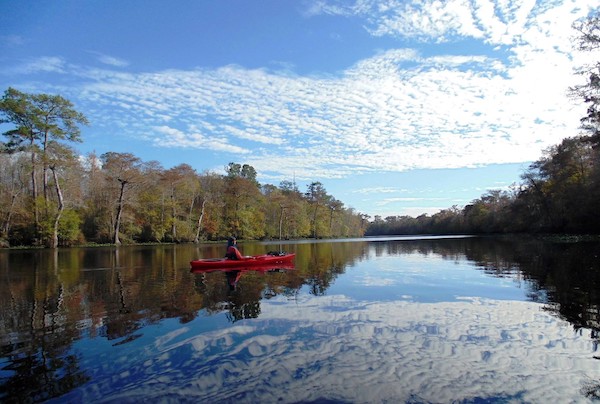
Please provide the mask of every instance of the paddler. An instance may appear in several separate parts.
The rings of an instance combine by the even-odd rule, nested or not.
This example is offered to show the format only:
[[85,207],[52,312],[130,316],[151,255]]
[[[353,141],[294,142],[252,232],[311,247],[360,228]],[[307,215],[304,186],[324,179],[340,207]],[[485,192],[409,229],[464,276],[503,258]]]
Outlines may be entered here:
[[235,236],[234,238],[233,236],[228,238],[227,249],[226,254],[226,258],[236,260],[243,259],[243,257],[240,252],[237,246],[237,242]]

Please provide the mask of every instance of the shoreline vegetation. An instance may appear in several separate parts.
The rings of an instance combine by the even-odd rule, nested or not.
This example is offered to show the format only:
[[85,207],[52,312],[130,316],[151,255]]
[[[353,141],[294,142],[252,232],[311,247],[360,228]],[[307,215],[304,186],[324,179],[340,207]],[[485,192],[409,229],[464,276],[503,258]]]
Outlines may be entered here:
[[[478,237],[483,238],[490,237],[504,239],[512,239],[516,238],[538,240],[549,242],[558,243],[600,242],[600,234],[542,234],[530,233],[508,234],[503,233],[501,234],[466,234],[462,235],[456,234],[453,236]],[[58,247],[62,249],[95,248],[102,248],[111,247],[115,248],[124,247],[149,246],[171,246],[197,244],[193,242],[142,242],[140,243],[120,244],[120,245],[109,243],[88,243],[84,244]],[[309,238],[287,239],[282,240],[276,239],[246,240],[239,240],[240,243],[269,242],[285,242],[304,241],[311,240],[315,241],[324,240],[330,241],[350,239],[355,237],[337,237],[335,238],[327,238],[315,239]],[[390,235],[372,236],[360,237],[366,241],[379,237],[405,237],[413,236],[417,238],[420,236],[429,238],[434,237],[444,238],[446,236],[452,236],[447,234],[417,234],[413,235],[401,234]],[[0,251],[7,250],[42,250],[47,248],[43,246],[19,245],[19,246],[0,247]],[[205,240],[198,243],[204,245],[209,245],[213,244],[218,245],[226,243],[226,239],[221,240]]]
[[[258,183],[255,167],[231,162],[225,168],[225,176],[208,171],[198,174],[188,163],[165,169],[156,161],[145,162],[131,153],[107,152],[99,156],[92,152],[82,157],[71,145],[81,141],[80,126],[88,125],[88,119],[75,109],[71,102],[58,95],[28,94],[9,87],[0,100],[0,123],[11,127],[3,133],[7,142],[0,142],[0,247],[23,246],[52,248],[87,245],[156,244],[219,241],[233,235],[240,239],[307,239],[426,234],[600,234],[600,88],[600,57],[596,63],[579,68],[584,83],[569,88],[569,96],[584,103],[586,113],[581,119],[581,133],[543,151],[542,156],[521,175],[520,182],[505,190],[491,190],[464,207],[452,206],[433,215],[372,217],[356,211],[328,193],[320,181],[311,182],[305,191],[299,190],[295,182],[283,180],[278,186]],[[600,12],[573,26],[578,35],[573,47],[596,56],[600,48]]]

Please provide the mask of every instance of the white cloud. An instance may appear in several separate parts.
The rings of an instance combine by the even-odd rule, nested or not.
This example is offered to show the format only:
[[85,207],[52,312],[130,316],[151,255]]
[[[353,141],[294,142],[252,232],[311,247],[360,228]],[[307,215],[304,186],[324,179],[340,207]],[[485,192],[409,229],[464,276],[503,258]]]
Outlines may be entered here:
[[[526,78],[543,66],[534,65],[535,71],[510,68],[511,79],[497,72],[498,60],[480,56],[439,56],[423,58],[413,51],[393,50],[359,62],[339,78],[297,78],[261,71],[250,71],[233,66],[211,71],[172,71],[135,75],[109,75],[100,83],[90,83],[84,87],[84,95],[111,106],[111,116],[96,121],[131,121],[131,127],[136,128],[144,121],[156,127],[166,123],[211,128],[210,135],[240,146],[236,151],[243,152],[252,146],[244,141],[270,145],[255,154],[256,169],[263,171],[275,168],[284,175],[321,172],[325,177],[336,177],[348,172],[381,170],[398,171],[420,168],[466,167],[484,164],[529,161],[537,158],[543,146],[552,144],[575,131],[578,119],[564,94],[565,88],[554,88],[546,83],[558,80],[556,69],[545,69],[543,85]],[[188,140],[178,139],[181,146],[216,149],[193,133],[187,133]],[[404,61],[416,62],[420,68],[402,69]],[[120,113],[118,105],[127,106],[127,113]]]
[[[216,69],[174,70],[134,73],[69,66],[61,58],[44,58],[23,67],[25,72],[67,72],[84,83],[65,89],[64,94],[88,107],[91,120],[99,125],[114,125],[134,136],[144,133],[156,146],[194,148],[239,153],[260,172],[283,178],[334,178],[375,171],[400,171],[422,168],[451,168],[531,161],[538,158],[544,148],[576,133],[582,109],[573,106],[566,96],[567,87],[573,84],[572,68],[579,59],[570,49],[571,21],[585,13],[594,3],[588,0],[537,3],[533,1],[452,0],[448,1],[421,0],[412,2],[362,0],[351,3],[316,1],[307,15],[324,14],[362,17],[373,34],[415,39],[433,44],[443,41],[478,40],[485,51],[464,50],[462,54],[449,54],[431,44],[427,54],[414,48],[388,49],[356,63],[337,75],[303,77],[261,69],[251,70],[232,65]],[[109,56],[98,54],[110,66],[125,66],[126,62]]]
[[249,151],[240,147],[228,143],[226,139],[222,138],[210,138],[198,132],[184,132],[177,129],[166,126],[154,127],[154,129],[159,135],[154,138],[154,142],[157,146],[166,147],[171,147],[186,148],[190,147],[195,148],[201,148],[218,151],[225,151],[242,154],[249,153]]
[[67,65],[66,61],[62,58],[58,57],[42,57],[25,62],[11,69],[9,67],[9,72],[13,74],[24,74],[47,73],[58,73],[62,74],[67,72],[71,67]]
[[377,202],[376,203],[377,206],[383,206],[391,203],[400,202],[407,202],[430,201],[441,201],[450,199],[448,198],[434,198],[414,197],[396,197],[392,198],[386,198],[382,199]]
[[404,189],[392,187],[367,187],[369,188],[364,188],[353,190],[352,193],[368,194],[381,193],[387,193],[406,192],[409,190],[405,189]]
[[125,67],[129,65],[129,62],[125,60],[112,56],[101,53],[99,52],[91,51],[88,53],[90,53],[96,56],[97,60],[103,64],[116,67]]
[[376,215],[380,216],[384,218],[390,216],[409,216],[415,218],[421,215],[425,214],[431,216],[443,210],[448,208],[448,206],[405,206],[405,204],[399,205],[401,204],[396,205],[390,204],[386,206],[385,204],[386,208],[378,208]]
[[[593,341],[585,334],[575,333],[569,324],[542,310],[540,304],[476,298],[462,298],[455,302],[419,303],[407,301],[365,302],[338,295],[315,297],[304,295],[295,298],[294,304],[282,304],[281,298],[262,300],[260,317],[220,330],[207,331],[203,317],[174,333],[164,335],[141,347],[145,360],[134,363],[116,358],[112,372],[96,372],[92,381],[78,390],[79,398],[85,401],[134,401],[141,396],[152,401],[185,399],[189,400],[219,402],[241,397],[248,402],[310,402],[325,398],[351,402],[450,402],[497,399],[505,401],[538,402],[585,401],[581,393],[582,386],[600,378],[597,362],[592,359]],[[127,380],[136,380],[124,389],[111,389],[121,363],[128,364],[123,372]],[[388,286],[390,281],[375,281]]]

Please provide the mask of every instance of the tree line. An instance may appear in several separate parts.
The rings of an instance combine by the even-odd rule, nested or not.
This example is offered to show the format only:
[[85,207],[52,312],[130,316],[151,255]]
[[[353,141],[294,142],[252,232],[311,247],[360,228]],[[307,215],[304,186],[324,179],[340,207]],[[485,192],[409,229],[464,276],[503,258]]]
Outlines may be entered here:
[[[569,93],[573,99],[582,101],[586,106],[586,113],[581,119],[581,134],[566,138],[559,144],[551,147],[544,151],[541,158],[530,165],[521,176],[520,181],[507,190],[491,190],[462,208],[454,206],[432,215],[422,215],[418,217],[402,216],[375,217],[368,230],[366,235],[442,233],[516,233],[520,232],[537,233],[577,233],[600,234],[600,58],[596,58],[597,53],[593,53],[595,62],[581,68],[579,72],[585,79],[582,84],[571,87]],[[581,51],[597,52],[600,48],[600,13],[596,13],[589,18],[574,25],[577,35],[576,47]]]
[[490,190],[464,207],[452,206],[431,216],[424,214],[418,217],[402,216],[375,217],[365,235],[414,234],[465,234],[506,233],[567,233],[600,234],[600,148],[598,136],[581,136],[564,139],[559,145],[551,147],[521,175],[521,182],[515,184],[507,190]]
[[367,226],[366,217],[330,195],[321,182],[312,182],[303,193],[293,181],[282,181],[279,186],[258,183],[256,169],[246,164],[230,163],[225,169],[225,175],[208,172],[199,173],[186,163],[166,170],[156,161],[145,162],[131,153],[108,152],[99,156],[94,153],[81,157],[70,144],[81,141],[80,126],[89,124],[84,115],[76,111],[71,102],[58,95],[30,94],[9,87],[0,101],[0,122],[14,126],[4,133],[8,141],[0,143],[0,246],[16,245],[57,247],[96,243],[191,242],[223,239],[231,235],[246,239],[362,236]]

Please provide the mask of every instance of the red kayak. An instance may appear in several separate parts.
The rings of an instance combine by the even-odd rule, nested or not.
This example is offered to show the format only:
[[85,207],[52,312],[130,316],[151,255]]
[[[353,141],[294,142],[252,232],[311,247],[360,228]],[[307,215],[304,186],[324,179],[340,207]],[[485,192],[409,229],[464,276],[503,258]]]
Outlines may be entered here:
[[287,253],[283,254],[268,254],[243,257],[243,259],[236,260],[225,258],[203,259],[195,260],[190,262],[192,270],[203,269],[225,269],[229,268],[234,269],[269,267],[274,268],[279,265],[282,267],[288,267],[293,261],[295,254],[291,253]]
[[285,272],[296,269],[293,263],[291,264],[279,264],[267,265],[239,267],[230,267],[208,268],[204,268],[192,267],[190,272],[198,274],[199,273],[204,273],[221,272],[225,273],[232,272],[242,272],[240,273],[251,272],[265,273],[274,272]]

